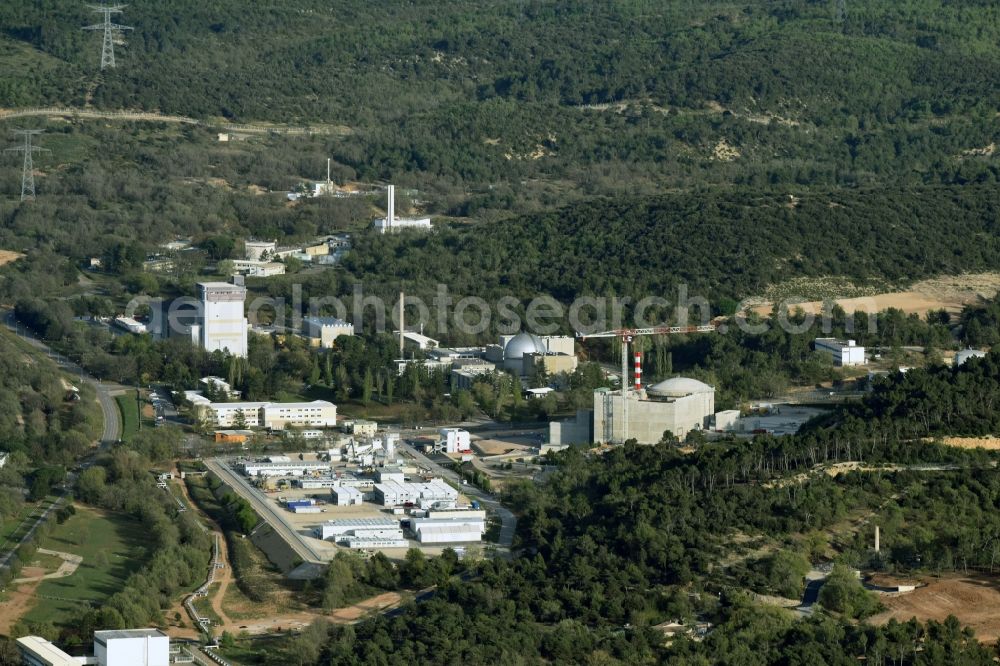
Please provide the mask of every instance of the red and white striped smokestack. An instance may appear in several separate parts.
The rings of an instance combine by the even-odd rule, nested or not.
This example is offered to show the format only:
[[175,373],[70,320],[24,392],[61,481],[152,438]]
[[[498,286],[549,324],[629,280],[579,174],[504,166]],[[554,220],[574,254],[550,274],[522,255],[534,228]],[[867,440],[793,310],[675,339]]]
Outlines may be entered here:
[[635,352],[634,357],[634,390],[637,392],[641,390],[642,384],[642,352]]

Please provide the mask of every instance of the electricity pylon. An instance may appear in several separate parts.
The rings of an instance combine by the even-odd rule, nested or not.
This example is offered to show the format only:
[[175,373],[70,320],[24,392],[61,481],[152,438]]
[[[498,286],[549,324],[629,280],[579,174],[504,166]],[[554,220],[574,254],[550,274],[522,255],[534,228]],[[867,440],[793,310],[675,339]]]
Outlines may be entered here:
[[94,12],[103,14],[105,20],[101,23],[85,27],[82,29],[94,31],[103,30],[103,43],[101,59],[101,69],[112,68],[116,67],[114,48],[115,37],[120,33],[126,30],[132,30],[132,27],[112,23],[111,14],[121,14],[126,5],[100,6],[90,5]]
[[33,152],[52,152],[45,149],[32,145],[32,137],[43,133],[43,130],[14,130],[14,135],[24,136],[24,142],[22,146],[6,149],[6,152],[24,152],[21,194],[21,201],[31,200],[35,200],[35,185],[34,180],[33,157]]

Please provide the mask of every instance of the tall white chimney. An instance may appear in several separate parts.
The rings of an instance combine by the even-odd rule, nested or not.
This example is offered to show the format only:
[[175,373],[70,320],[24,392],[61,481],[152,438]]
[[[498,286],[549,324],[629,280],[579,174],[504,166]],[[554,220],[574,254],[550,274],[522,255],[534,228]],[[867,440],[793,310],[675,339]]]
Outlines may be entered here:
[[331,160],[332,159],[328,158],[327,163],[327,194],[330,194],[332,190],[331,175]]
[[875,553],[880,553],[880,528],[877,524],[875,527],[874,542],[874,549]]
[[399,300],[399,343],[400,359],[404,358],[404,343],[405,319],[404,314],[405,310],[404,305],[404,293],[400,291]]
[[391,230],[394,226],[394,221],[395,217],[394,212],[394,185],[388,185],[387,190],[387,195],[388,199],[387,206],[387,229]]

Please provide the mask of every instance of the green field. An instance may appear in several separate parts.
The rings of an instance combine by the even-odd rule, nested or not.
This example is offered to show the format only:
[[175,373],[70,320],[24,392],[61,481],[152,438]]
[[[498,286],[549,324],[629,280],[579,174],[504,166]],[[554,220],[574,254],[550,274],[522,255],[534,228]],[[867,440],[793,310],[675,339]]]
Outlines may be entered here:
[[87,602],[100,603],[122,588],[124,581],[146,561],[151,540],[140,522],[124,515],[100,512],[77,506],[77,513],[41,540],[39,547],[81,555],[84,559],[78,570],[68,577],[43,581],[36,590],[37,603],[22,619],[26,622],[51,622],[57,625],[72,620]]

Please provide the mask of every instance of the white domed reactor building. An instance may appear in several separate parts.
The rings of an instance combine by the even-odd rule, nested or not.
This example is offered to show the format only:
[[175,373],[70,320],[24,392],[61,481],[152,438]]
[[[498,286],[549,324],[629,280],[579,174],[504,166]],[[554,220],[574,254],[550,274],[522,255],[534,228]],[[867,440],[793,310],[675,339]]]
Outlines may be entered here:
[[575,355],[574,338],[566,336],[539,336],[524,331],[515,335],[500,336],[499,345],[490,345],[486,350],[486,359],[501,365],[503,369],[523,377],[528,376],[539,366],[549,375],[564,372],[573,372],[577,366],[577,359]]
[[628,439],[635,439],[641,444],[655,444],[661,441],[666,430],[682,440],[690,431],[704,429],[715,412],[715,388],[693,378],[675,377],[638,391],[628,390],[624,402],[621,391],[598,389],[594,394],[593,434],[595,443],[623,442]]

